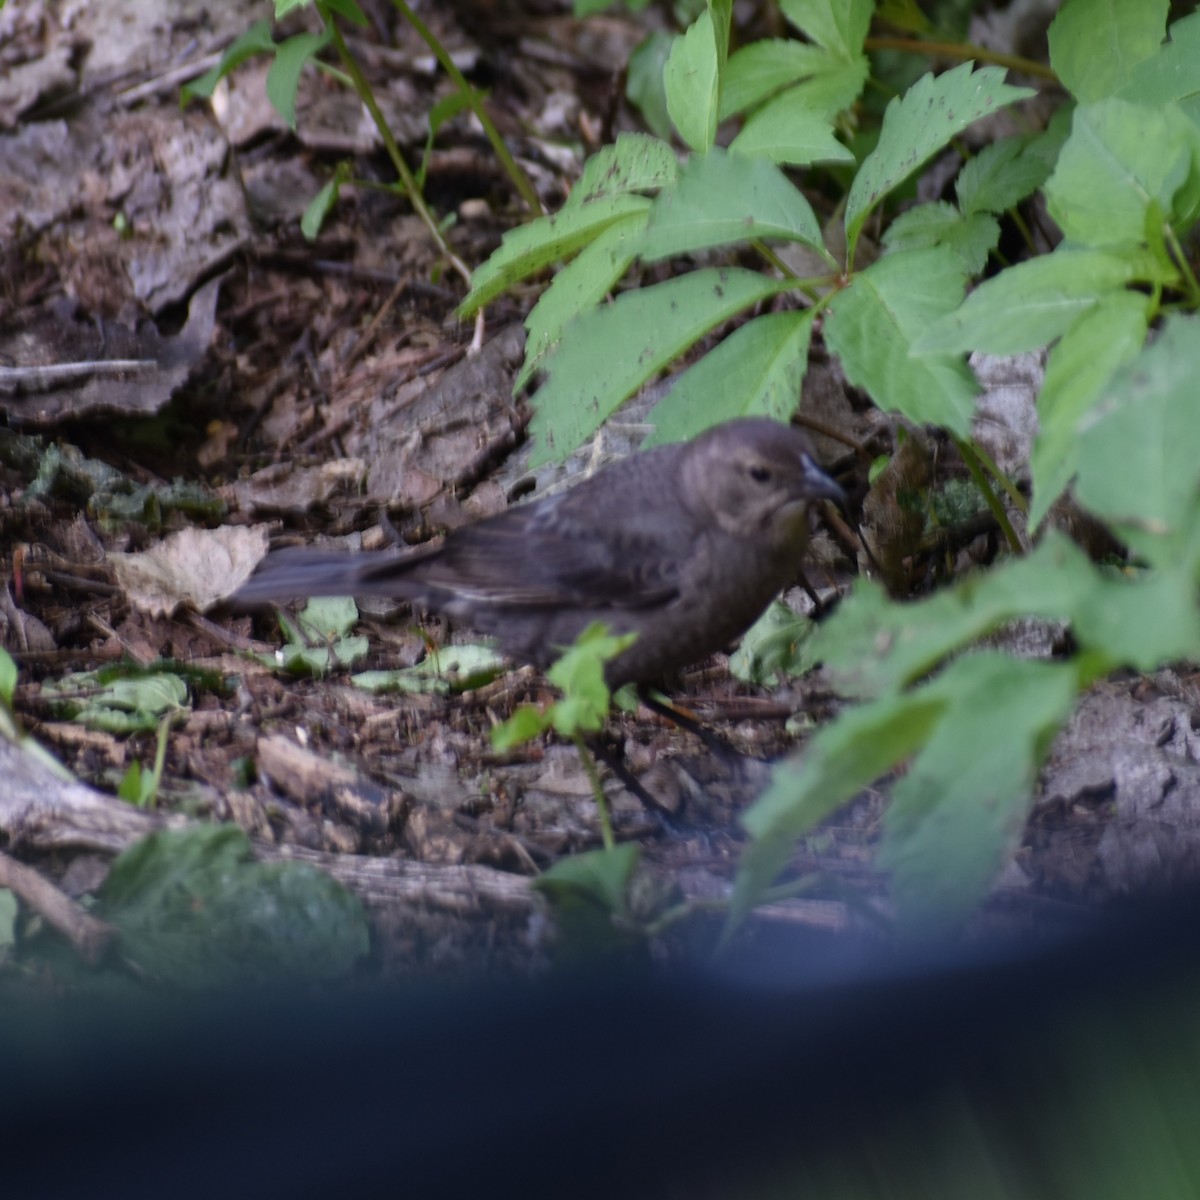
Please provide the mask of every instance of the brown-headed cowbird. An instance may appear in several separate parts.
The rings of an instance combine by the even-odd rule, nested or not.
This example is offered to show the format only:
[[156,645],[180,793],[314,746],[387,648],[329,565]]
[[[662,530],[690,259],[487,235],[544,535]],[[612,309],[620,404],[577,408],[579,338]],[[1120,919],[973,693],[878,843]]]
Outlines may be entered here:
[[574,487],[452,531],[442,542],[406,551],[356,554],[295,549],[270,554],[234,599],[241,602],[319,595],[378,595],[404,599],[496,637],[507,655],[545,667],[592,622],[603,621],[613,633],[637,632],[637,641],[609,662],[605,675],[611,689],[632,682],[654,682],[722,648],[746,630],[798,571],[808,533],[806,502],[822,498],[843,501],[842,489],[816,465],[808,438],[794,427],[764,418],[743,418],[714,426],[690,441],[642,451],[605,468]]

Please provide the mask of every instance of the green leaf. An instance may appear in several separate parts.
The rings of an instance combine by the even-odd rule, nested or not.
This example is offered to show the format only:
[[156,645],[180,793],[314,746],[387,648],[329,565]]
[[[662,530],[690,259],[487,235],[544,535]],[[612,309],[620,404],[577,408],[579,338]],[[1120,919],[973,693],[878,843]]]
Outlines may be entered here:
[[740,416],[763,415],[786,420],[795,409],[805,375],[814,314],[812,309],[764,315],[744,324],[685,372],[666,397],[652,409],[646,420],[655,427],[644,446],[689,439],[714,424]]
[[640,112],[648,128],[666,144],[673,135],[673,128],[668,111],[664,81],[665,69],[675,38],[664,30],[658,30],[648,35],[630,54],[626,75],[625,98]]
[[506,721],[492,727],[490,734],[491,743],[497,751],[506,752],[539,736],[550,727],[551,721],[549,710],[544,712],[530,705],[522,705],[516,709]]
[[1152,55],[1134,65],[1118,94],[1122,98],[1156,107],[1175,102],[1190,120],[1200,126],[1200,13],[1194,13],[1175,22],[1169,30],[1171,40]]
[[1115,526],[1120,536],[1155,563],[1165,566],[1177,564],[1178,554],[1193,521],[1200,457],[1200,422],[1196,418],[1196,382],[1200,377],[1200,319],[1193,316],[1172,316],[1159,338],[1132,362],[1118,370],[1093,412],[1093,419],[1081,433],[1078,451],[1079,471],[1076,492],[1079,501],[1099,517]]
[[921,601],[901,604],[889,602],[879,584],[858,580],[851,594],[815,632],[808,653],[824,664],[834,687],[843,695],[872,696],[896,692],[923,677],[956,651],[1021,615],[1068,622],[1079,609],[1082,601],[1097,585],[1097,573],[1081,550],[1060,533],[1050,531],[1032,553],[985,572],[969,574],[954,586]]
[[917,0],[879,0],[877,14],[880,20],[895,28],[914,33],[928,33],[932,27],[928,19],[918,6]]
[[331,179],[322,187],[306,209],[301,220],[301,231],[306,239],[313,240],[317,237],[325,220],[338,198],[341,188],[351,177],[350,164],[343,162],[338,164]]
[[249,839],[233,826],[203,826],[192,830],[156,832],[125,851],[115,861],[98,894],[96,915],[119,928],[123,953],[156,980],[176,986],[202,986],[330,979],[347,974],[368,948],[368,929],[360,903],[330,877],[311,868],[290,863],[266,865],[255,862]]
[[860,56],[874,9],[874,0],[781,0],[780,8],[786,18],[813,41],[846,61]]
[[152,773],[143,771],[139,761],[135,760],[128,767],[119,784],[116,793],[119,798],[137,807],[145,807],[150,793],[155,788]]
[[1052,168],[1046,157],[1039,152],[1039,139],[1026,136],[1014,136],[991,143],[965,164],[956,180],[956,193],[962,214],[989,213],[998,214],[1012,208],[1043,185],[1049,176]]
[[364,635],[339,639],[330,645],[310,646],[298,643],[290,643],[282,647],[277,657],[269,660],[265,656],[263,661],[272,666],[281,666],[289,673],[321,675],[329,671],[335,664],[348,667],[365,658],[369,651],[369,641]]
[[901,923],[929,930],[957,923],[985,896],[994,879],[1018,847],[1033,800],[1038,770],[1051,738],[1071,712],[1079,683],[1073,666],[1025,661],[990,652],[970,654],[956,661],[924,691],[926,698],[940,696],[945,700],[931,737],[894,789],[892,802],[886,813],[878,864],[892,872],[892,891]]
[[269,21],[262,20],[256,22],[233,42],[226,51],[217,65],[204,74],[181,88],[181,98],[185,101],[190,98],[207,98],[211,96],[218,82],[243,62],[259,53],[274,53],[275,47],[271,34],[271,27]]
[[[800,98],[807,109],[832,121],[839,114],[851,107],[862,91],[870,73],[870,62],[864,55],[848,62],[839,64],[836,69],[814,77],[797,85],[784,95]],[[780,96],[780,104],[785,99]]]
[[486,93],[468,86],[458,88],[434,104],[427,115],[428,133],[420,165],[416,175],[417,189],[423,192],[426,183],[428,167],[436,136],[442,127],[463,111],[471,108],[477,103],[481,104],[486,98]]
[[19,907],[15,896],[12,891],[6,888],[0,888],[0,962],[4,961],[15,945],[16,941],[16,932]]
[[729,57],[723,86],[720,118],[724,120],[757,104],[772,94],[803,80],[829,71],[843,64],[822,48],[790,39],[761,39],[737,50]]
[[534,887],[545,895],[550,904],[557,935],[556,950],[559,957],[575,958],[593,968],[597,962],[618,956],[635,955],[640,960],[645,953],[644,936],[639,929],[642,907],[650,897],[635,875],[641,856],[641,848],[631,842],[581,854],[567,855],[535,880]]
[[837,720],[816,732],[799,758],[786,761],[775,768],[769,788],[742,816],[742,823],[754,840],[743,855],[734,887],[725,937],[759,900],[763,891],[771,885],[788,861],[797,838],[815,828],[840,805],[918,749],[929,737],[946,702],[939,696],[925,696],[918,692],[910,696],[889,696],[844,712]]
[[19,670],[15,662],[6,650],[0,647],[0,702],[11,707]]
[[533,883],[536,889],[559,899],[569,893],[572,897],[586,899],[614,915],[625,912],[629,885],[640,858],[640,847],[631,842],[608,849],[563,857]]
[[471,690],[494,680],[506,667],[506,659],[491,645],[467,643],[447,646],[411,667],[394,670],[379,670],[362,672],[352,676],[351,681],[355,686],[376,694],[395,692],[410,694],[436,694],[443,695]]
[[865,220],[883,196],[916,171],[956,135],[977,120],[1009,104],[1034,94],[1029,88],[1013,88],[1003,82],[1004,70],[988,66],[975,71],[969,61],[940,76],[923,75],[902,98],[893,99],[886,109],[878,144],[859,169],[847,198],[845,225],[851,255]]
[[1067,0],[1049,27],[1048,36],[1051,65],[1064,85],[1082,103],[1109,97],[1130,80],[1137,65],[1155,54],[1164,38],[1169,0]]
[[[1171,662],[1200,658],[1200,611],[1197,607],[1195,588],[1196,547],[1182,554],[1176,562],[1169,562],[1159,570],[1142,572],[1130,576],[1110,570],[1078,601],[1072,623],[1078,642],[1099,652],[1104,661],[1101,666],[1128,666],[1144,672],[1152,672]],[[1193,502],[1188,521],[1194,541],[1198,507]]]
[[[1030,557],[974,577],[920,604],[892,605],[874,585],[862,586],[814,636],[807,653],[823,659],[835,681],[853,671],[853,685],[880,697],[847,713],[818,732],[799,761],[777,767],[771,787],[743,818],[754,839],[736,880],[731,924],[751,907],[787,862],[795,838],[813,829],[845,800],[919,749],[920,753],[896,786],[886,822],[880,862],[893,871],[893,887],[902,920],[930,926],[959,919],[982,895],[1019,841],[1040,763],[1054,733],[1070,713],[1077,691],[1096,672],[1126,663],[1142,670],[1200,654],[1200,618],[1195,601],[1195,569],[1200,556],[1200,535],[1194,533],[1183,566],[1134,577],[1097,571],[1078,548],[1059,534],[1050,534]],[[1028,662],[992,652],[962,655],[932,682],[904,694],[901,690],[966,644],[1020,613],[1069,620],[1089,654],[1065,665]],[[1187,517],[1193,529],[1200,523],[1194,473]]]
[[350,666],[365,657],[369,651],[369,641],[363,636],[350,637],[342,636],[358,622],[358,608],[351,597],[321,597],[310,600],[294,622],[282,611],[278,614],[287,642],[275,655],[260,656],[265,665],[282,668],[293,674],[324,674],[335,664]]
[[563,209],[578,207],[606,197],[644,192],[654,192],[674,181],[678,173],[678,160],[670,145],[660,139],[639,133],[626,132],[618,135],[614,143],[600,149],[587,160],[580,178],[572,188]]
[[320,0],[322,7],[338,13],[359,27],[364,28],[368,27],[368,19],[355,0]]
[[773,686],[816,665],[807,652],[809,640],[817,627],[815,623],[799,616],[783,601],[774,601],[743,637],[729,661],[730,672],[735,678],[761,686]]
[[953,587],[921,601],[901,604],[889,602],[878,585],[861,582],[828,620],[819,625],[804,653],[809,659],[823,662],[834,687],[842,694],[858,696],[892,695],[923,677],[957,652],[1016,618],[1031,617],[1071,624],[1077,640],[1111,669],[1126,665],[1145,671],[1200,652],[1200,621],[1185,570],[1129,576],[1099,570],[1066,536],[1050,530],[1031,554],[993,569],[969,575]]
[[719,58],[713,19],[710,11],[704,11],[684,34],[676,38],[664,72],[667,105],[670,116],[682,139],[696,152],[704,155],[712,146],[715,138],[719,100]]
[[609,634],[602,622],[594,622],[577,637],[575,641],[547,671],[547,679],[563,692],[563,698],[552,706],[550,718],[555,731],[566,737],[574,737],[578,734],[596,732],[602,728],[609,712],[610,693],[604,679],[604,669],[608,662],[634,643],[637,635],[633,633],[618,635]]
[[1079,428],[1096,403],[1117,368],[1133,359],[1145,341],[1150,303],[1149,296],[1130,291],[1110,293],[1075,321],[1049,355],[1037,406],[1039,430],[1030,456],[1033,491],[1029,515],[1030,528],[1036,528],[1076,473]]
[[564,695],[544,710],[524,705],[507,721],[491,731],[492,744],[499,750],[508,750],[551,728],[564,737],[574,739],[601,729],[609,714],[611,696],[604,678],[605,665],[636,641],[636,633],[613,635],[602,622],[592,622],[563,653],[547,672],[547,677]]
[[538,440],[529,466],[535,467],[554,458],[563,458],[588,437],[628,397],[707,332],[752,305],[789,287],[785,282],[770,280],[749,270],[730,268],[703,270],[620,295],[612,304],[583,314],[572,323],[571,333],[549,359],[549,379],[536,394],[532,430]]
[[1136,245],[1146,240],[1147,218],[1154,203],[1175,222],[1194,217],[1197,201],[1196,181],[1200,178],[1200,130],[1174,106],[1155,108],[1114,98],[1076,108],[1070,137],[1062,148],[1056,168],[1045,187],[1048,209],[1068,239],[1090,246]]
[[298,615],[298,621],[304,635],[322,642],[345,635],[358,623],[359,613],[355,601],[350,597],[318,597],[309,600]]
[[308,33],[298,34],[277,45],[275,49],[275,58],[268,72],[266,83],[266,91],[269,101],[291,129],[296,127],[296,97],[300,75],[305,65],[319,53],[329,41],[330,35],[328,31],[320,33]]
[[514,396],[521,391],[559,343],[565,326],[577,315],[596,306],[624,275],[636,256],[648,217],[647,211],[632,214],[610,225],[568,265],[558,272],[525,321],[527,333],[524,364],[513,385]]
[[1066,332],[1082,314],[1130,283],[1154,280],[1160,273],[1159,266],[1149,254],[1059,247],[1055,252],[1016,265],[980,285],[956,311],[933,324],[915,343],[914,351],[917,355],[975,350],[997,355],[1010,355],[1041,348]]
[[644,260],[651,261],[721,245],[758,238],[800,242],[824,252],[820,228],[809,202],[774,163],[714,148],[705,156],[693,156],[681,169],[677,183],[664,188],[653,203],[640,252]]
[[733,16],[733,0],[706,0],[708,10],[712,18],[714,30],[714,40],[717,52],[717,70],[719,79],[723,80],[727,64],[728,52]]
[[730,146],[731,151],[745,155],[763,156],[773,162],[796,166],[819,162],[854,163],[854,156],[834,135],[829,121],[823,113],[813,111],[810,98],[802,88],[795,88],[770,102],[749,118]]
[[931,422],[967,435],[977,388],[968,367],[958,359],[945,356],[911,357],[910,348],[931,323],[958,307],[964,284],[963,264],[951,250],[941,247],[888,255],[855,275],[850,285],[831,300],[824,327],[825,341],[838,356],[850,383],[866,388],[880,408],[897,410],[916,423]]
[[471,290],[458,309],[458,315],[468,317],[517,282],[560,260],[571,256],[590,243],[608,227],[632,214],[647,211],[651,202],[643,196],[621,194],[605,197],[582,205],[565,207],[557,214],[539,219],[506,233],[498,250],[473,273]]
[[990,253],[998,244],[1001,228],[994,217],[985,213],[962,214],[955,206],[943,200],[916,206],[895,219],[884,233],[883,244],[891,253],[932,248],[941,244],[955,253],[967,275],[977,275],[982,272]]
[[129,668],[121,667],[91,672],[70,674],[59,680],[42,682],[42,695],[56,710],[89,727],[115,733],[128,733],[155,729],[163,716],[182,712],[188,705],[188,689],[183,677],[169,672],[134,669],[127,675],[117,674]]

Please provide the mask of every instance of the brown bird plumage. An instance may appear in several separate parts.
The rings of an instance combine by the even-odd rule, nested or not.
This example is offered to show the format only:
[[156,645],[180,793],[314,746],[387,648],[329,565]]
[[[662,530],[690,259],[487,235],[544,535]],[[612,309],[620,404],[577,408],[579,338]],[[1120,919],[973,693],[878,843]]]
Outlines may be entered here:
[[808,438],[798,429],[764,418],[745,418],[717,425],[688,442],[649,449],[607,467],[572,488],[453,531],[440,544],[405,551],[361,554],[288,549],[269,556],[234,599],[249,602],[319,595],[379,595],[408,600],[416,606],[449,615],[481,633],[494,635],[509,656],[545,667],[593,621],[603,621],[613,633],[637,632],[637,641],[609,663],[606,674],[612,689],[630,682],[653,682],[728,645],[749,627],[775,595],[795,577],[807,537],[807,501],[823,498],[843,501],[842,489],[816,465]]

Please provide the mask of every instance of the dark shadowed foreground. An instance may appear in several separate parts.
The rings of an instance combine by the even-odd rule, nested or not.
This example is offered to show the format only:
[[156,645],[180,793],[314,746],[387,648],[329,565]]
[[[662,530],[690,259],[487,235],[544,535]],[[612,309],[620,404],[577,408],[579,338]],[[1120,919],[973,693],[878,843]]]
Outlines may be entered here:
[[1192,1196],[1200,1186],[1200,1145],[1195,1136],[1195,1081],[1200,1064],[1200,898],[1194,893],[1137,914],[1115,915],[1072,941],[890,956],[830,943],[777,944],[722,971],[665,978],[613,970],[522,985],[390,989],[317,996],[231,997],[206,1003],[11,1005],[0,1028],[0,1128],[4,1129],[5,1193],[24,1198],[77,1194],[188,1198],[375,1196],[917,1197],[979,1195],[998,1197]]

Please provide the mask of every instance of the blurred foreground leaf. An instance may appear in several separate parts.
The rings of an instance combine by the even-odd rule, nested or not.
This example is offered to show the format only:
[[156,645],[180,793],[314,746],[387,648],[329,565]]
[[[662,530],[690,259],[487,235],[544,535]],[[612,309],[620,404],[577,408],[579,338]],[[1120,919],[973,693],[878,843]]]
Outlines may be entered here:
[[368,927],[360,902],[329,876],[307,865],[257,863],[247,835],[235,826],[208,826],[185,830],[158,831],[121,853],[100,890],[95,914],[119,928],[122,953],[157,981],[184,987],[322,980],[345,976],[368,950]]

